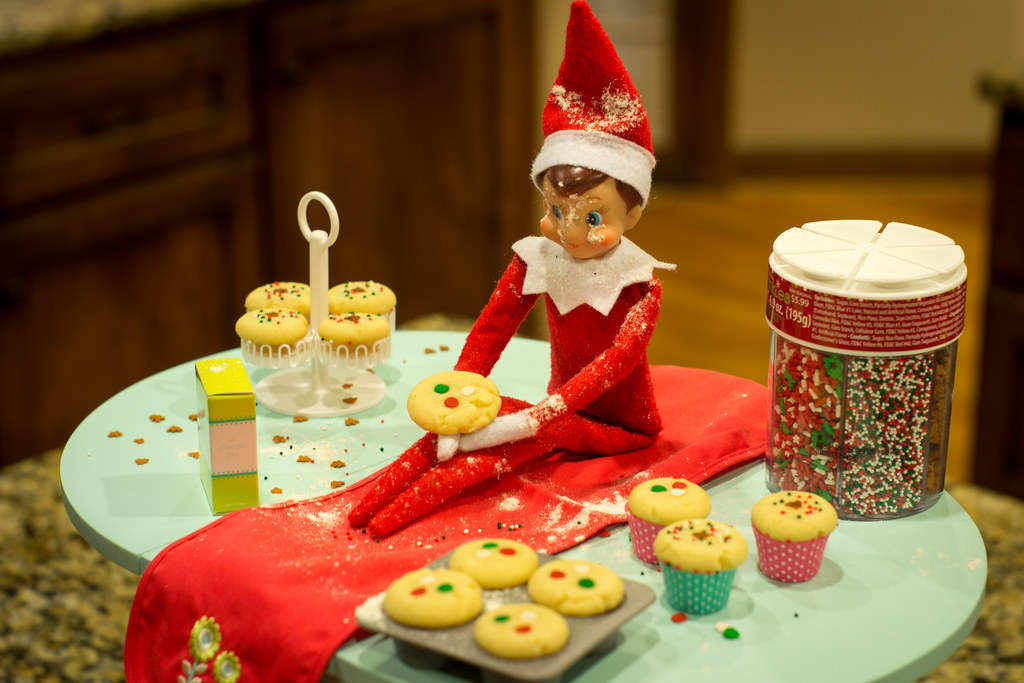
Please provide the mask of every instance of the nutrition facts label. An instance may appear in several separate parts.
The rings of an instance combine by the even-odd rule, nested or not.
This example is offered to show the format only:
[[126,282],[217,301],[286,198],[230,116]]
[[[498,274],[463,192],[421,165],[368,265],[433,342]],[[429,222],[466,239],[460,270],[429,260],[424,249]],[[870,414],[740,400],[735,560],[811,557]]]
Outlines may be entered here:
[[766,316],[770,325],[784,335],[809,344],[856,353],[902,354],[911,353],[944,345],[956,339],[963,330],[966,299],[966,281],[954,288],[938,294],[921,298],[876,300],[844,297],[812,290],[793,283],[769,270]]

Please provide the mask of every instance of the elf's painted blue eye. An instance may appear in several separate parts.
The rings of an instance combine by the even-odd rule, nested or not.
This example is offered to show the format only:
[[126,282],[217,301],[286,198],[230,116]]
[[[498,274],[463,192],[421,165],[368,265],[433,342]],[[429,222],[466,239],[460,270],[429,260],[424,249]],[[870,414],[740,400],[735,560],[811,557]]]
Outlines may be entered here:
[[562,214],[560,208],[556,206],[552,206],[552,211],[555,217],[560,220],[562,219]]
[[601,215],[597,212],[589,212],[586,218],[588,226],[595,227],[601,224]]

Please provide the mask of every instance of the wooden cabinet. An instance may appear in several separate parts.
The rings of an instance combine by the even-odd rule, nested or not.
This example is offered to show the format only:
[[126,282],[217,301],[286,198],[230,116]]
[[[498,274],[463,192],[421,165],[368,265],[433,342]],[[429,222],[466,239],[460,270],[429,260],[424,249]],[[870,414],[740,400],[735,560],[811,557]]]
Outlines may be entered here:
[[266,245],[276,279],[306,279],[309,252],[295,225],[296,206],[303,193],[314,188],[327,193],[340,211],[340,240],[330,253],[331,283],[374,278],[391,286],[397,294],[399,321],[435,312],[476,316],[510,258],[512,241],[531,232],[538,218],[529,172],[539,115],[531,105],[531,40],[530,3],[471,0],[424,2],[367,0],[360,2],[326,2],[274,13],[267,25],[267,185],[269,233]]
[[[532,3],[515,0],[307,0],[255,5],[147,28],[124,29],[87,42],[0,60],[0,392],[0,465],[62,445],[86,414],[123,387],[161,369],[238,344],[233,329],[247,291],[272,279],[308,279],[308,249],[297,228],[296,208],[304,192],[326,191],[341,213],[341,237],[330,253],[332,282],[373,278],[391,285],[399,296],[399,320],[431,312],[473,315],[483,306],[519,235],[529,234],[537,217],[528,174],[537,119],[531,105]],[[109,427],[130,433],[130,422],[148,418],[148,408],[139,405],[139,413]]]
[[[150,373],[233,344],[232,322],[245,284],[258,278],[259,258],[249,238],[254,225],[255,168],[253,163],[249,29],[241,24],[193,24],[134,34],[0,62],[0,385],[4,394],[0,414],[0,462],[5,463],[62,445],[79,421],[112,394]],[[130,433],[130,423],[147,418],[146,406],[139,406],[139,416],[124,416],[125,425],[109,427]]]
[[1017,400],[1017,389],[1024,385],[1024,241],[1024,146],[1024,87],[1008,82],[994,91],[1000,98],[1001,120],[994,175],[989,261],[990,277],[986,299],[982,366],[977,423],[977,439],[973,478],[979,485],[1024,498],[1024,443],[1020,430],[1024,422],[1024,402]]

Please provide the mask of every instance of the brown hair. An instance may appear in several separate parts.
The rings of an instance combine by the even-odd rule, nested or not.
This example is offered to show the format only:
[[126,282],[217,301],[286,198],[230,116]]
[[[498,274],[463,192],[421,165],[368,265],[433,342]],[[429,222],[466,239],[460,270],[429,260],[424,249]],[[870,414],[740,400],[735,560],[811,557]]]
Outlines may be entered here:
[[[590,169],[571,165],[556,165],[547,169],[544,174],[558,195],[563,197],[567,197],[573,194],[581,194],[605,181],[609,176],[604,173]],[[616,187],[626,206],[627,212],[641,203],[641,194],[631,186],[615,178]]]

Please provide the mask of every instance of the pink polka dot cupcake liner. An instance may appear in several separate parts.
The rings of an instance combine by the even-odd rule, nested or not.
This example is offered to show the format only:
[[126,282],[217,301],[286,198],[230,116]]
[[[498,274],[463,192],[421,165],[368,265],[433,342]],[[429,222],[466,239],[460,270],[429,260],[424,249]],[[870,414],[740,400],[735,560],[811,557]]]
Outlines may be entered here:
[[678,570],[667,564],[662,564],[666,596],[670,606],[673,610],[696,615],[713,613],[725,608],[731,593],[736,569],[726,570],[709,574]]
[[770,579],[791,583],[797,583],[807,581],[815,577],[819,572],[828,536],[800,542],[790,542],[773,539],[762,533],[754,527],[759,566],[763,574]]
[[653,550],[653,542],[662,526],[635,516],[627,508],[627,518],[633,549],[639,559],[651,564],[658,565],[659,561]]

